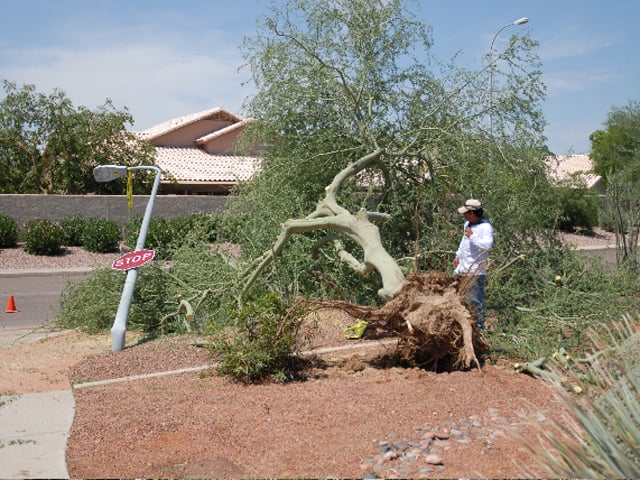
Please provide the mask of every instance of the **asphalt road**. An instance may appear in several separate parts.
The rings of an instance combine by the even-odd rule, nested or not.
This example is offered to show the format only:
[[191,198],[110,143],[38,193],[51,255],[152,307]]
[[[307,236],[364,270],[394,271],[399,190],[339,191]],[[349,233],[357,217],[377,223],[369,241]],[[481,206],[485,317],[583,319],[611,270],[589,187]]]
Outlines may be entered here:
[[[30,332],[53,320],[59,308],[60,296],[64,288],[69,282],[76,281],[85,277],[87,273],[74,273],[70,274],[28,274],[16,276],[8,276],[0,275],[0,344],[4,344]],[[6,312],[11,294],[13,295],[16,309],[20,312],[12,313]]]

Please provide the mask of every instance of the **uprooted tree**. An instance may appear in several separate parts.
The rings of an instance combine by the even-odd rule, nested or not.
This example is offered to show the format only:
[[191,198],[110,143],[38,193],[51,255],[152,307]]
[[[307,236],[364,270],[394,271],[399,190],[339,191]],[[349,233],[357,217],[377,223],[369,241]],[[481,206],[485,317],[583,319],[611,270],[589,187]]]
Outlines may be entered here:
[[[254,123],[254,139],[269,144],[261,172],[243,191],[228,215],[247,229],[243,252],[257,259],[240,297],[247,297],[260,278],[262,287],[290,291],[299,278],[286,278],[294,269],[309,270],[302,257],[332,248],[342,264],[363,275],[375,271],[381,283],[376,295],[387,303],[379,307],[325,300],[378,328],[400,333],[423,365],[467,368],[478,363],[476,353],[488,347],[472,326],[471,314],[463,302],[465,286],[443,272],[419,276],[417,267],[408,277],[399,264],[400,258],[415,258],[418,250],[428,269],[443,271],[450,262],[452,236],[437,233],[451,229],[450,203],[465,195],[510,197],[517,181],[527,182],[538,165],[532,159],[539,156],[543,121],[536,106],[542,94],[532,40],[513,36],[504,51],[489,58],[478,72],[438,65],[428,53],[431,41],[428,28],[408,15],[401,0],[372,2],[363,0],[307,2],[291,0],[264,20],[262,29],[244,45],[258,91],[248,104],[249,114],[260,121]],[[486,100],[486,80],[489,74],[507,81],[509,89],[494,88],[491,103]],[[535,200],[509,221],[527,224],[528,216],[535,217],[540,207]],[[300,236],[316,243],[309,246],[290,246]],[[487,135],[488,112],[492,112],[493,135]],[[308,282],[297,292],[314,297]],[[329,276],[330,264],[324,262],[321,274]],[[362,260],[352,248],[362,249]]]
[[[319,201],[314,211],[302,219],[290,219],[283,224],[281,233],[274,246],[259,259],[259,263],[250,276],[243,290],[244,295],[264,269],[281,252],[292,234],[319,230],[334,232],[319,240],[318,247],[332,241],[338,257],[359,273],[365,275],[375,270],[380,276],[382,287],[378,291],[378,295],[387,302],[382,308],[370,308],[343,302],[324,302],[328,306],[338,307],[357,318],[363,318],[375,328],[392,331],[400,335],[404,344],[404,356],[412,363],[433,368],[468,368],[480,365],[475,352],[478,348],[482,352],[488,348],[488,343],[474,330],[475,321],[462,299],[464,291],[458,280],[446,275],[413,275],[407,280],[401,268],[383,245],[379,229],[373,222],[388,218],[388,215],[362,209],[355,214],[338,204],[337,197],[344,182],[358,173],[379,163],[383,151],[379,149],[343,169],[326,188],[324,198]],[[340,236],[347,236],[363,249],[363,260],[359,261],[352,253],[345,250]]]

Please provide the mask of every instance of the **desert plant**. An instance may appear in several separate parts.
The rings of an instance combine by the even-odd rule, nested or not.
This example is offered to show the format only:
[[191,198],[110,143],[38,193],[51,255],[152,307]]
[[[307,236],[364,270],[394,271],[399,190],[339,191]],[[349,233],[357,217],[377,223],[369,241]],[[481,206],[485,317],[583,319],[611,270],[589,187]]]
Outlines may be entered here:
[[300,310],[288,309],[286,303],[273,293],[268,293],[255,299],[236,312],[236,329],[233,333],[225,332],[218,334],[214,343],[214,349],[220,356],[220,372],[241,381],[249,383],[258,382],[270,377],[283,381],[291,378],[294,373],[294,355],[297,344],[297,332],[300,322]]
[[90,218],[85,221],[81,236],[81,241],[83,248],[90,252],[107,253],[112,252],[116,250],[121,236],[121,232],[120,228],[116,222],[112,220],[103,218]]
[[69,246],[82,246],[82,236],[83,230],[87,221],[86,217],[82,214],[66,215],[61,219],[60,224],[64,231],[64,245]]
[[64,231],[60,225],[51,221],[44,219],[35,219],[25,223],[22,236],[24,240],[24,249],[27,253],[35,255],[55,255],[61,253],[61,248],[64,242]]
[[[620,324],[592,336],[595,352],[578,364],[557,363],[552,372],[560,398],[571,416],[567,425],[556,424],[554,428],[540,431],[545,444],[528,441],[525,446],[553,477],[582,478],[640,478],[640,322],[625,314]],[[586,400],[576,396],[576,392],[586,392]]]
[[0,248],[7,248],[16,247],[18,235],[17,222],[10,217],[4,215],[0,215]]

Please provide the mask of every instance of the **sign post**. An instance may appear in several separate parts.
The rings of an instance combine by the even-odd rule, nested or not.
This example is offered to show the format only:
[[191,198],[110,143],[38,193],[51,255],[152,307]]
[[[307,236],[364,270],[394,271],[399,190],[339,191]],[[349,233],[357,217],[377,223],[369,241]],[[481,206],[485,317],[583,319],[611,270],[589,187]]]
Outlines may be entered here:
[[[132,167],[109,165],[95,167],[93,172],[95,180],[100,182],[111,181],[121,177],[129,170],[154,170],[156,173],[151,194],[147,204],[141,225],[135,249],[132,256],[125,255],[114,261],[114,269],[116,261],[126,262],[129,258],[131,264],[137,263],[133,260],[136,254],[143,256],[140,252],[144,250],[144,245],[148,231],[155,199],[160,182],[162,170],[156,166],[140,166]],[[126,325],[137,279],[139,266],[144,263],[126,268],[117,268],[126,271],[126,278],[115,320],[111,330],[112,342],[112,351],[119,351],[125,348]],[[146,261],[151,261],[152,257]]]

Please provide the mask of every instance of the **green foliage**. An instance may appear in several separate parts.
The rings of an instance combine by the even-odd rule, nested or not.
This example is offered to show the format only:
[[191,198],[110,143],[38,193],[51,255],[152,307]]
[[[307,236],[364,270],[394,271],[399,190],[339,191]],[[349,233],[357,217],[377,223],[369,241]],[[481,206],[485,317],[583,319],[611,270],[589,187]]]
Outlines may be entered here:
[[595,164],[594,171],[606,178],[611,174],[623,170],[631,170],[635,172],[635,181],[639,179],[640,171],[640,102],[635,100],[622,107],[613,107],[604,123],[605,129],[593,132],[590,137],[592,149],[590,156]]
[[[311,212],[337,173],[354,161],[379,148],[383,150],[379,165],[344,184],[339,197],[340,206],[354,214],[362,208],[392,215],[381,227],[385,247],[396,258],[411,258],[418,249],[426,266],[443,268],[451,265],[448,253],[457,243],[461,219],[452,215],[459,200],[473,196],[489,204],[505,239],[534,238],[549,220],[549,185],[545,175],[542,131],[544,123],[538,107],[543,95],[535,41],[513,36],[507,49],[491,59],[497,87],[492,115],[495,137],[487,137],[486,90],[488,70],[475,72],[453,65],[443,65],[431,56],[431,28],[416,21],[403,2],[337,1],[324,0],[311,3],[288,1],[261,22],[256,36],[248,39],[243,48],[259,92],[248,102],[249,114],[259,120],[248,134],[271,145],[259,173],[250,184],[242,186],[225,216],[225,228],[242,247],[243,259],[257,258],[272,247],[280,231],[280,225],[289,218],[303,218]],[[312,246],[328,232],[315,232],[293,236],[278,259],[265,274],[264,285],[277,286],[277,291],[313,296],[344,295],[359,302],[377,303],[374,275],[364,281],[338,262],[330,248],[322,248],[314,258],[309,255]],[[344,240],[349,252],[359,258],[358,246]],[[411,260],[402,264],[411,269]]]
[[195,213],[183,219],[185,226],[179,229],[182,231],[183,236],[189,233],[198,232],[203,241],[212,243],[220,240],[224,240],[224,235],[221,231],[222,227],[222,217],[220,214],[212,213]]
[[65,238],[64,239],[64,245],[69,246],[82,246],[82,235],[87,219],[83,214],[66,215],[61,219],[60,224],[64,231]]
[[[55,319],[58,324],[66,328],[79,328],[89,333],[98,333],[110,328],[113,324],[120,301],[126,275],[122,272],[107,268],[98,268],[83,281],[71,282],[64,289],[61,296],[61,307]],[[161,319],[168,311],[166,292],[167,277],[160,264],[152,262],[140,267],[128,317],[128,329],[139,330],[152,334],[156,333]]]
[[64,232],[62,228],[59,224],[43,219],[36,219],[26,222],[22,234],[24,242],[24,249],[27,253],[35,255],[56,255],[61,253],[61,248],[64,242]]
[[[572,414],[573,424],[556,424],[552,429],[547,426],[540,433],[547,443],[541,445],[528,439],[523,441],[541,465],[545,466],[551,477],[576,478],[638,478],[640,474],[640,338],[638,321],[626,315],[624,319],[607,332],[601,329],[593,339],[594,352],[583,366],[557,363],[555,367],[556,378],[566,380],[555,382],[565,408]],[[565,388],[568,383],[578,387],[589,396],[586,400],[577,398]]]
[[296,346],[296,335],[300,321],[299,317],[287,311],[287,306],[276,294],[265,294],[248,303],[235,314],[235,330],[228,339],[228,331],[217,336],[214,348],[219,355],[221,363],[219,369],[221,373],[247,383],[258,382],[270,377],[283,381],[292,377],[294,364],[292,355]]
[[[173,219],[169,219],[162,217],[151,217],[145,242],[145,248],[156,250],[156,258],[161,259],[170,259],[172,255],[172,251],[186,237],[189,232],[198,227],[197,217],[178,217]],[[132,248],[136,245],[143,219],[142,215],[134,215],[126,223],[124,227],[124,242]],[[202,233],[208,237],[211,233],[207,232]]]
[[606,218],[611,221],[611,230],[616,233],[617,255],[618,266],[628,271],[637,273],[640,266],[638,256],[638,241],[640,237],[640,195],[638,191],[639,183],[635,176],[634,171],[630,168],[617,171],[610,174],[607,181],[607,192],[604,202],[604,207],[607,213]]
[[[142,329],[145,333],[152,334],[157,334],[160,326],[160,319],[167,314],[169,308],[168,301],[169,300],[168,293],[169,290],[167,274],[162,268],[161,263],[155,261],[144,265],[139,270],[139,276],[135,286],[133,299],[129,314],[129,323],[133,329]],[[177,331],[176,329],[167,329],[164,333],[173,333]]]
[[79,328],[89,333],[98,333],[110,328],[113,324],[116,314],[125,280],[125,275],[121,272],[106,267],[95,269],[90,276],[84,280],[70,283],[66,286],[61,295],[61,307],[56,317],[56,322],[66,328]]
[[121,237],[121,230],[119,226],[114,220],[103,218],[89,218],[85,220],[81,236],[81,241],[83,248],[90,252],[107,253],[112,252],[117,250],[119,241]]
[[[169,268],[160,261],[153,261],[140,268],[128,317],[130,329],[140,329],[151,335],[205,331],[213,333],[230,324],[237,286],[237,272],[231,264],[231,257],[221,249],[215,251],[195,233],[186,236],[182,244],[173,251],[173,260]],[[61,306],[55,321],[68,328],[79,327],[91,332],[97,332],[111,327],[119,304],[125,276],[122,272],[104,268],[100,268],[93,272],[86,280],[69,284],[63,292]],[[188,301],[194,312],[194,318],[190,320],[186,318],[184,309],[180,310],[180,301]]]
[[15,247],[17,243],[18,236],[18,232],[17,223],[14,219],[5,215],[0,215],[0,248],[8,248]]
[[488,271],[487,280],[488,313],[496,329],[491,337],[492,351],[491,355],[517,359],[533,359],[549,355],[561,346],[576,356],[585,351],[588,328],[613,322],[624,312],[631,308],[638,291],[637,283],[622,272],[611,275],[599,260],[583,252],[574,252],[567,249],[556,249],[529,255],[502,271],[497,267]]
[[[76,108],[62,90],[55,89],[49,94],[38,93],[34,85],[25,85],[19,88],[16,84],[5,80],[3,84],[5,94],[0,102],[0,169],[3,173],[0,179],[0,193],[30,193],[81,194],[91,192],[124,194],[125,182],[96,183],[92,174],[94,166],[102,164],[123,164],[132,165],[153,164],[153,148],[151,144],[139,141],[125,129],[125,124],[133,124],[133,119],[126,110],[117,110],[109,99],[94,111],[81,106]],[[134,191],[148,192],[149,179],[144,176],[134,181]]]
[[562,210],[558,216],[557,228],[561,230],[572,231],[578,228],[583,228],[591,231],[598,223],[598,212],[601,203],[595,194],[591,193],[584,189],[565,187],[559,187],[557,192],[559,196],[559,202]]
[[618,250],[618,266],[636,274],[640,268],[638,257],[638,239],[640,235],[640,178],[640,101],[630,101],[625,107],[613,107],[604,123],[605,129],[594,132],[590,137],[592,145],[591,157],[595,164],[594,171],[604,177],[607,185],[604,219],[610,229],[615,232]]

